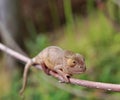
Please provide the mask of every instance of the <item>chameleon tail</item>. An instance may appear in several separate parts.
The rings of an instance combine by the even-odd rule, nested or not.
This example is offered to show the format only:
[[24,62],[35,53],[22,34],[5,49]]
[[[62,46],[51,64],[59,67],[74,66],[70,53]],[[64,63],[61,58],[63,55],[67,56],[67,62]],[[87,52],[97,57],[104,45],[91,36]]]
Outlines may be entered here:
[[25,89],[27,83],[28,71],[31,66],[34,62],[31,60],[30,61],[29,60],[25,66],[23,77],[23,82],[22,87],[20,91],[20,95],[22,95]]

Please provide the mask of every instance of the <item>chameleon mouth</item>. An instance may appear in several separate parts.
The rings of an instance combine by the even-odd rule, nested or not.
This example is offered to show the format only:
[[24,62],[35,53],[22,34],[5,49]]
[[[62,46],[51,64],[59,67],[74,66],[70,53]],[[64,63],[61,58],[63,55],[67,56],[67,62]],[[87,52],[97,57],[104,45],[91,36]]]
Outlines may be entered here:
[[75,72],[79,74],[84,73],[84,71],[77,71]]
[[85,70],[72,70],[71,73],[74,74],[81,74],[85,72]]

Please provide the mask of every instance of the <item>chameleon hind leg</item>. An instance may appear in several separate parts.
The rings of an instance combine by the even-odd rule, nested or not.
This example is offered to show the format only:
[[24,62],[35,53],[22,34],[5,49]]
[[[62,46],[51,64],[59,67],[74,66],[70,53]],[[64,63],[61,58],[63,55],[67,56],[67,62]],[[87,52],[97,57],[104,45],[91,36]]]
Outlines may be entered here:
[[41,66],[43,71],[44,71],[45,74],[50,75],[50,72],[49,74],[50,70],[51,69],[47,68],[47,66],[43,63],[38,64]]

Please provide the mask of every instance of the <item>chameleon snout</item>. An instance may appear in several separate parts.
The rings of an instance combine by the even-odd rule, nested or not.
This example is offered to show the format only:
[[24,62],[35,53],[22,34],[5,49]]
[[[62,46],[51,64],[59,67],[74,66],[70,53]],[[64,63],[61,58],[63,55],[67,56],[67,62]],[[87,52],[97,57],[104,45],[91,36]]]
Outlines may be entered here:
[[83,73],[84,72],[86,71],[86,65],[82,66],[80,66],[80,70],[81,68]]
[[83,69],[83,72],[87,71],[86,70],[86,65]]

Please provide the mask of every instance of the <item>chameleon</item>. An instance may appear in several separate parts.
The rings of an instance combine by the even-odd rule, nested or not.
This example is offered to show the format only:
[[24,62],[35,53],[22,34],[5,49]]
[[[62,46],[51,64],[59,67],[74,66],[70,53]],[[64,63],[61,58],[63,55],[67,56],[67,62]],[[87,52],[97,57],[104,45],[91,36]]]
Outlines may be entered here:
[[25,89],[27,82],[28,72],[29,68],[33,65],[40,65],[45,73],[49,75],[50,75],[49,72],[52,71],[56,72],[57,73],[63,78],[64,82],[68,83],[69,81],[70,76],[72,76],[74,74],[78,74],[82,73],[86,71],[86,66],[84,57],[80,54],[72,52],[72,51],[67,50],[63,50],[62,48],[55,46],[49,46],[44,49],[36,56],[26,63],[24,70],[23,77],[23,82],[22,87],[20,91],[21,96],[22,95]]

